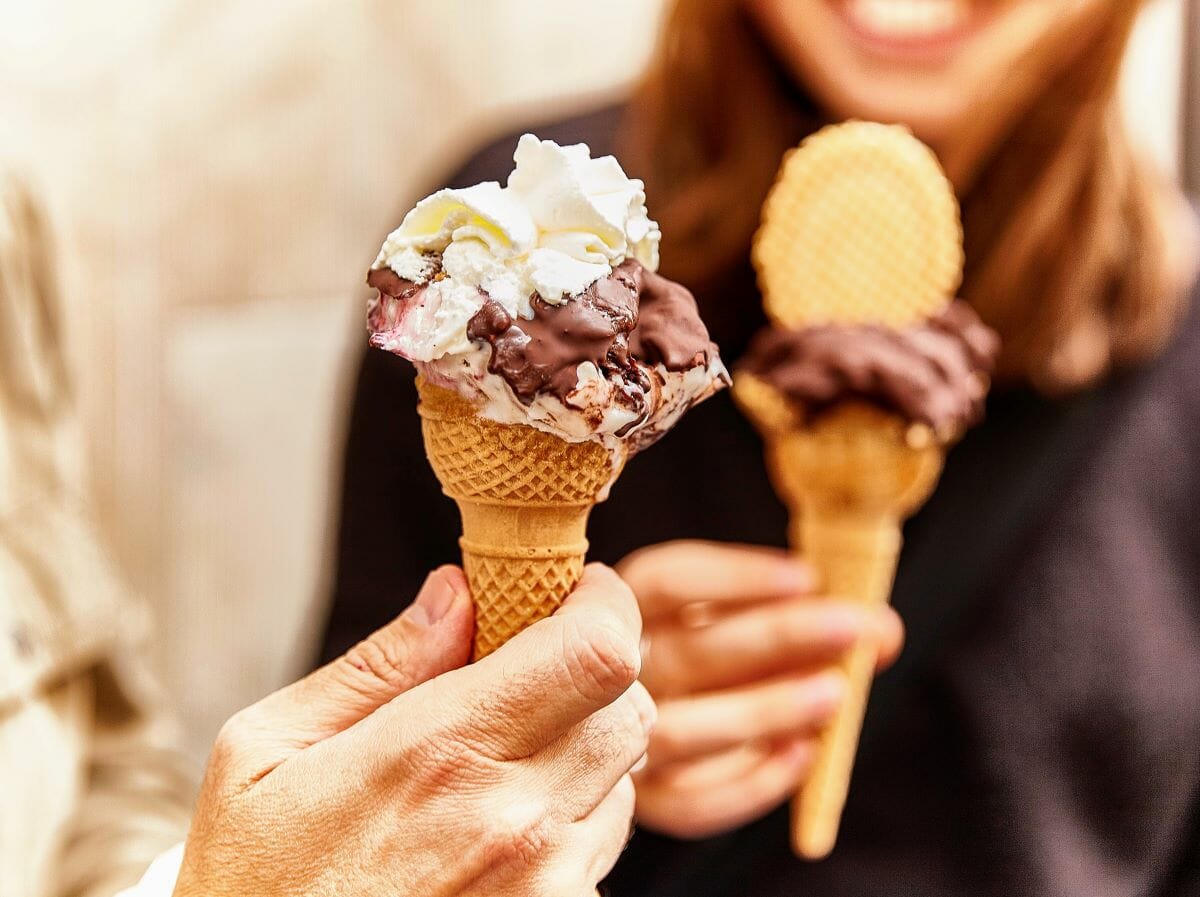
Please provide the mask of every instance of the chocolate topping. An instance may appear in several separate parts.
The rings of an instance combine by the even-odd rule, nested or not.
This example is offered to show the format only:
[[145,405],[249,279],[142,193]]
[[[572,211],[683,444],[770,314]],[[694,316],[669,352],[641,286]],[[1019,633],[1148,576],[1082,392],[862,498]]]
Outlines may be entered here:
[[741,367],[767,382],[816,415],[839,400],[850,397],[868,400],[942,432],[956,432],[981,418],[987,383],[1000,344],[997,337],[965,302],[957,299],[940,315],[923,324],[899,331],[879,326],[830,325],[797,329],[765,328],[752,342]]
[[490,298],[468,324],[467,335],[472,339],[491,343],[493,349],[488,371],[504,377],[520,400],[529,403],[540,391],[550,391],[561,398],[575,390],[578,381],[577,366],[590,361],[611,378],[622,377],[646,388],[644,377],[630,360],[627,336],[637,320],[637,296],[633,278],[615,275],[599,281],[578,297],[561,305],[548,304],[538,296],[531,301],[534,318],[514,320]]
[[[373,268],[367,274],[367,284],[371,287],[378,290],[383,294],[398,299],[409,299],[424,285],[402,278],[392,268],[387,267],[379,269]],[[424,256],[428,268],[426,284],[435,279],[439,279],[442,271],[441,258],[440,254],[428,254]]]
[[683,371],[707,362],[716,354],[689,291],[648,271],[635,260],[628,260],[577,296],[558,306],[535,296],[532,301],[533,319],[512,318],[490,298],[469,323],[467,332],[470,339],[490,342],[493,348],[488,370],[503,377],[522,401],[529,402],[542,390],[563,399],[577,388],[579,364],[591,362],[611,381],[625,387],[617,396],[636,411],[641,412],[649,385],[646,371],[635,362],[651,365],[662,363],[670,371]]
[[696,302],[691,292],[680,284],[669,280],[633,262],[640,275],[640,307],[635,328],[629,338],[630,349],[636,357],[650,364],[663,364],[669,371],[684,371],[709,362],[715,351],[707,330],[699,315]]
[[[504,378],[521,401],[529,404],[540,392],[548,392],[563,400],[578,388],[578,365],[589,361],[616,387],[616,398],[643,418],[653,365],[662,364],[668,371],[679,372],[710,363],[717,353],[701,320],[692,294],[685,288],[650,271],[631,258],[582,293],[561,304],[548,303],[536,294],[531,301],[533,319],[515,318],[482,291],[483,305],[468,323],[466,332],[469,339],[491,344],[489,371]],[[370,271],[366,282],[391,300],[373,303],[367,323],[375,334],[385,330],[397,307],[418,299],[427,286],[403,279],[388,268]]]
[[408,299],[423,285],[402,278],[390,268],[372,269],[367,275],[367,285],[393,298]]

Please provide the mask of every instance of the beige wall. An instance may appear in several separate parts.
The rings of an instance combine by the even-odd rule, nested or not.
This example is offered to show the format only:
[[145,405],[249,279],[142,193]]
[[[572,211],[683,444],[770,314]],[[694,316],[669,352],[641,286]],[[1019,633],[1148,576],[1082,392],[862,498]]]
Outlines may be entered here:
[[[633,77],[649,53],[661,0],[439,0],[108,0],[0,0],[0,151],[20,160],[43,185],[60,227],[98,507],[131,582],[156,602],[162,627],[160,661],[188,719],[192,750],[200,754],[223,716],[291,677],[304,665],[318,613],[329,505],[348,365],[361,338],[361,274],[402,205],[460,149],[519,107],[565,105],[569,98],[612,91]],[[1156,0],[1130,77],[1151,148],[1166,159],[1173,155],[1178,0]]]

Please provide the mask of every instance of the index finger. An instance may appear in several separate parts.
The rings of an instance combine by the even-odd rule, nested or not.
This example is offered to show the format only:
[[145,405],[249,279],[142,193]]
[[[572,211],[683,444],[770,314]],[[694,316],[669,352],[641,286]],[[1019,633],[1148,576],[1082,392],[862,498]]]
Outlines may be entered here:
[[698,541],[678,541],[639,550],[627,557],[619,566],[619,571],[632,588],[647,620],[677,613],[686,605],[710,602],[720,604],[731,602],[745,604],[805,594],[811,591],[815,583],[815,575],[807,564],[781,549],[758,546]]
[[483,660],[430,682],[426,695],[431,713],[453,735],[495,760],[517,760],[537,753],[583,720],[618,699],[639,676],[641,619],[630,588],[610,569],[599,565],[588,565],[578,585],[556,614],[534,624]]

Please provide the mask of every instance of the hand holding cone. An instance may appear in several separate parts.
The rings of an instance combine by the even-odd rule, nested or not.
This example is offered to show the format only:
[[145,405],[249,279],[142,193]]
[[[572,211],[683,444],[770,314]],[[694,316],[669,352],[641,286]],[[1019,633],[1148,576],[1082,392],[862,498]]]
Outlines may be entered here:
[[[767,312],[776,328],[797,331],[846,327],[851,346],[855,329],[899,331],[924,324],[946,310],[960,282],[962,263],[961,230],[954,194],[931,151],[901,127],[853,122],[824,129],[787,155],[766,205],[753,253]],[[765,437],[767,461],[777,490],[791,511],[790,544],[817,566],[829,595],[873,605],[888,601],[900,547],[902,522],[927,499],[940,473],[945,445],[962,429],[916,420],[866,395],[872,385],[858,370],[842,394],[805,408],[760,373],[737,373],[733,395]],[[836,839],[875,663],[874,647],[860,644],[842,660],[848,696],[839,714],[822,734],[812,774],[793,804],[793,847],[800,856],[816,860],[829,854]],[[961,386],[982,396],[985,380]]]

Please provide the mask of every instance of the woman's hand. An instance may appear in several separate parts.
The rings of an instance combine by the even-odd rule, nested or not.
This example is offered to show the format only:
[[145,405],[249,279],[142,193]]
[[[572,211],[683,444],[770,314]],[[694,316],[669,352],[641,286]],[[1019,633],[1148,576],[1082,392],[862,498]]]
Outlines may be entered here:
[[730,830],[769,812],[798,788],[812,763],[817,731],[837,711],[844,694],[844,679],[831,666],[860,638],[876,640],[882,666],[894,661],[902,640],[902,623],[891,608],[870,610],[814,594],[814,576],[807,566],[779,550],[719,543],[677,542],[645,548],[629,556],[618,568],[638,598],[644,619],[642,680],[658,704],[660,718],[651,737],[646,766],[636,775],[638,824],[676,837],[699,838]]
[[597,882],[609,871],[628,838],[634,798],[628,771],[644,754],[656,711],[638,677],[640,618],[631,592],[610,569],[592,565],[558,614],[533,626],[482,662],[464,667],[470,653],[472,612],[465,579],[456,567],[432,573],[412,608],[334,663],[233,716],[214,746],[175,894],[181,897],[415,894],[428,895],[594,895]]

